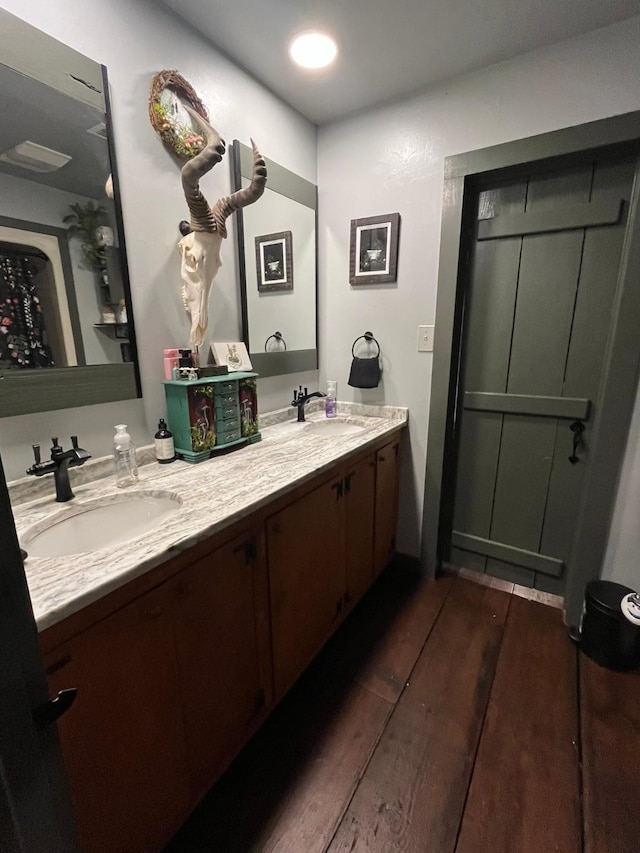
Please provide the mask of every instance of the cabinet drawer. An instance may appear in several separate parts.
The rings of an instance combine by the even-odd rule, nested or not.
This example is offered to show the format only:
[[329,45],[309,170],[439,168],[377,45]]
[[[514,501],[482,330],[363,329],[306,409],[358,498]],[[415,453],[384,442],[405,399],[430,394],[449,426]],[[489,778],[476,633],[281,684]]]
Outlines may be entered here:
[[236,401],[230,403],[218,404],[216,401],[215,410],[215,417],[218,422],[223,422],[232,419],[238,420],[240,415],[239,408]]
[[239,423],[231,423],[228,427],[226,426],[218,432],[217,441],[217,445],[223,445],[237,440],[241,438],[241,431]]
[[219,397],[228,394],[236,395],[238,391],[238,380],[231,380],[214,384],[214,396]]
[[239,431],[240,427],[240,419],[238,414],[236,414],[235,418],[232,418],[219,422],[217,431],[219,436],[226,435],[233,432]]
[[216,409],[223,408],[231,405],[238,406],[238,397],[237,393],[224,393],[226,394],[214,395],[214,402]]

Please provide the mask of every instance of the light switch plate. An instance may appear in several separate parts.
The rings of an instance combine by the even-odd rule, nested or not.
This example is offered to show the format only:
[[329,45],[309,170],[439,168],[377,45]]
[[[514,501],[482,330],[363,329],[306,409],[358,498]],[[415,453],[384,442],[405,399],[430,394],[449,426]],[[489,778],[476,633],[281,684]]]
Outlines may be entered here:
[[435,327],[432,325],[422,325],[418,327],[418,352],[433,352],[434,336]]

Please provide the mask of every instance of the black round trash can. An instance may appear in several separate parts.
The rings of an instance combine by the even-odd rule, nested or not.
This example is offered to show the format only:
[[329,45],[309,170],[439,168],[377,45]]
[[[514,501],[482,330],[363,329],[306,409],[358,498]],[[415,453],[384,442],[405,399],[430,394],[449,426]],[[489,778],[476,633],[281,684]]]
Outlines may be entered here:
[[580,646],[585,654],[601,665],[614,670],[629,670],[640,666],[640,627],[631,623],[624,615],[621,608],[621,602],[624,596],[635,591],[625,586],[611,581],[595,580],[587,584],[585,596],[585,610],[581,627]]

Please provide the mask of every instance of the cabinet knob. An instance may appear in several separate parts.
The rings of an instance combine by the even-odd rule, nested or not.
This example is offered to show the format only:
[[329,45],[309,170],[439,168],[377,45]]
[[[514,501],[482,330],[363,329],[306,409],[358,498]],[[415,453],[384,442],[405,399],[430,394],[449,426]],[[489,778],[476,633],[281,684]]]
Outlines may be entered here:
[[[188,597],[193,591],[193,584],[189,582],[180,582],[177,587],[176,596],[178,600],[182,600]],[[157,618],[154,614],[152,610],[152,618]],[[159,611],[159,607],[155,609]]]
[[[257,560],[257,547],[255,539],[252,537],[240,543],[233,550],[233,554],[243,553],[246,565]],[[279,532],[279,529],[274,532]]]

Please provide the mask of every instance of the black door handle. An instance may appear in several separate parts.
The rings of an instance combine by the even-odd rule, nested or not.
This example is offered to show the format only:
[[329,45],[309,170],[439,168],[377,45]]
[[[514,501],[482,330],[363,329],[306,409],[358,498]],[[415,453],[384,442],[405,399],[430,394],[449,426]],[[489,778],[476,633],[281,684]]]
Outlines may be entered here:
[[63,715],[72,705],[78,693],[78,688],[69,688],[58,692],[57,696],[53,699],[48,700],[33,711],[33,718],[37,725],[47,725],[53,723]]
[[578,419],[571,423],[569,428],[573,433],[573,448],[572,455],[568,457],[571,464],[575,464],[580,461],[579,457],[577,455],[577,450],[584,445],[584,441],[582,435],[585,430],[585,425],[582,420]]

